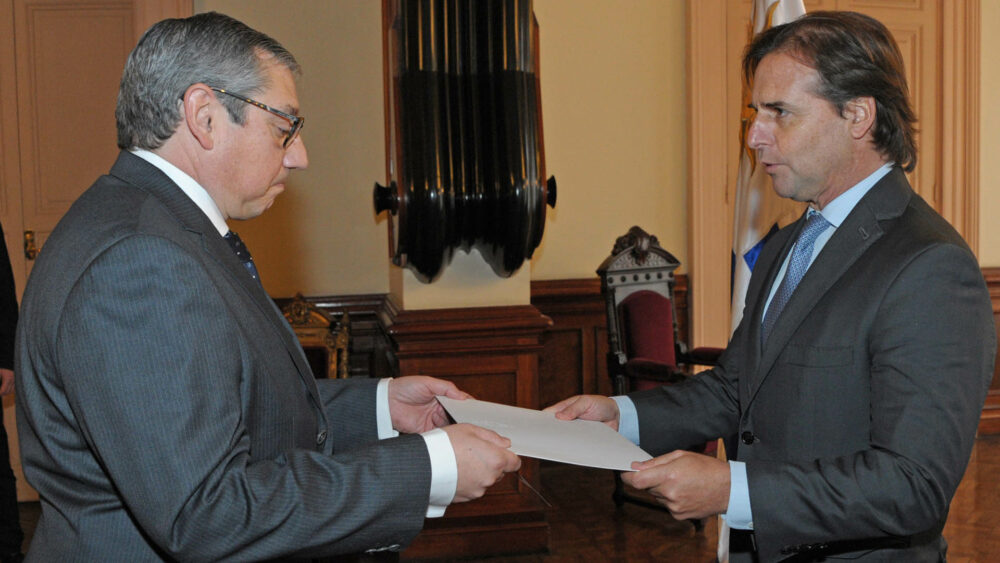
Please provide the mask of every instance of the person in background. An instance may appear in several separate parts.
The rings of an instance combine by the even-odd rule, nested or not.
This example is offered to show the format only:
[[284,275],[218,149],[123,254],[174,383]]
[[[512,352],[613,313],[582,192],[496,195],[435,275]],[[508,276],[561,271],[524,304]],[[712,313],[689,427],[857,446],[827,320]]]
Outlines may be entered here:
[[[549,407],[562,419],[581,418],[604,421],[658,457],[632,466],[639,471],[622,475],[627,484],[649,491],[679,519],[722,514],[730,526],[730,561],[945,561],[947,545],[941,534],[952,498],[966,469],[994,365],[996,338],[990,299],[977,259],[954,229],[910,188],[906,175],[916,164],[915,123],[899,49],[886,27],[872,18],[852,12],[814,12],[759,34],[746,49],[743,65],[756,113],[747,140],[779,195],[809,204],[800,220],[775,234],[762,250],[748,287],[743,317],[717,367],[691,377],[683,383],[619,397],[576,396]],[[730,462],[681,450],[685,445],[726,437]]]
[[250,253],[227,223],[260,216],[283,190],[290,172],[308,166],[295,80],[299,67],[292,54],[270,37],[222,14],[208,13],[156,23],[141,38],[123,69],[116,114],[120,154],[114,165],[75,202],[48,239],[35,264],[24,295],[17,345],[17,406],[25,478],[39,491],[42,512],[26,558],[36,561],[240,561],[307,558],[402,548],[420,532],[426,516],[440,516],[449,503],[471,500],[521,464],[504,437],[472,425],[450,425],[435,396],[468,397],[450,382],[429,378],[315,380],[294,333],[263,288]]
[[[0,225],[0,396],[6,396],[14,392],[14,347],[18,315],[18,307],[14,277],[4,238],[2,225]],[[16,563],[23,560],[22,545],[24,536],[20,523],[15,477],[10,462],[7,431],[0,423],[0,563]]]

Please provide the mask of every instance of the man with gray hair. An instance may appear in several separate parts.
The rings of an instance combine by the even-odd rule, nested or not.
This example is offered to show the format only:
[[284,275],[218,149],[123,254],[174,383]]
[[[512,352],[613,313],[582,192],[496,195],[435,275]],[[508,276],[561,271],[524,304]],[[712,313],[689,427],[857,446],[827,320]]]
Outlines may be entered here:
[[419,533],[425,517],[441,515],[448,504],[473,499],[521,463],[502,436],[471,425],[450,425],[434,396],[467,397],[451,383],[431,378],[315,380],[295,335],[263,289],[249,253],[226,222],[254,218],[270,207],[290,172],[308,165],[294,79],[298,66],[293,56],[274,40],[224,15],[211,13],[160,22],[148,30],[130,56],[123,74],[116,114],[121,154],[108,175],[99,178],[73,205],[44,246],[25,291],[17,347],[17,404],[23,465],[28,481],[39,491],[42,511],[27,558],[40,561],[217,561],[315,557],[377,549],[399,549]]

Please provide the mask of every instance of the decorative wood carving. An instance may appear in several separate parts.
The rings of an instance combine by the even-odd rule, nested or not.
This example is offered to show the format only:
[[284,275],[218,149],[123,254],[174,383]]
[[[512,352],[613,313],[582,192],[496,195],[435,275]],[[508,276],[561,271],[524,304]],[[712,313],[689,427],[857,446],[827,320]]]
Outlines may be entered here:
[[350,318],[347,312],[343,312],[339,325],[334,325],[329,315],[318,307],[305,299],[300,292],[289,303],[283,307],[282,312],[295,332],[301,344],[307,353],[312,349],[323,349],[325,367],[323,376],[329,378],[345,378],[349,376],[348,365],[350,333]]
[[[390,371],[385,355],[387,347],[385,332],[378,326],[377,313],[386,297],[384,294],[364,295],[303,297],[302,301],[306,303],[306,308],[313,308],[321,312],[333,325],[341,327],[334,336],[335,344],[348,352],[341,357],[345,366],[336,368],[341,373],[346,373],[346,377],[388,377]],[[295,299],[279,298],[274,301],[283,312],[292,307]],[[301,310],[304,305],[298,304],[293,306]],[[290,319],[290,324],[295,325]]]

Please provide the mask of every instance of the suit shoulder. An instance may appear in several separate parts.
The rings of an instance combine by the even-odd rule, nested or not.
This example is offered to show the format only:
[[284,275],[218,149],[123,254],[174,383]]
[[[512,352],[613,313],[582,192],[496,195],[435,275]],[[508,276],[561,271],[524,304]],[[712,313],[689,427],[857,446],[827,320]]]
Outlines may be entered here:
[[954,246],[959,248],[972,257],[972,253],[966,242],[953,226],[918,195],[914,194],[909,203],[902,214],[888,225],[886,231],[889,238],[902,247],[915,251],[941,245]]

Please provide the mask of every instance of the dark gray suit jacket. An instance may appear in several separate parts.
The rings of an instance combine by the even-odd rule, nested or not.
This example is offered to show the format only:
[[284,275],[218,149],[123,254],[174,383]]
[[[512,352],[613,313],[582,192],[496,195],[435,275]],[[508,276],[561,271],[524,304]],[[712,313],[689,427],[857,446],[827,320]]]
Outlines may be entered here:
[[405,545],[420,531],[429,500],[430,464],[423,438],[413,435],[377,442],[374,380],[314,380],[295,335],[259,284],[252,279],[203,212],[159,170],[130,153],[122,153],[112,169],[77,200],[44,246],[25,291],[17,347],[17,416],[25,476],[41,495],[42,511],[28,558],[37,561],[240,561],[313,556]]
[[965,471],[985,396],[992,377],[996,343],[990,300],[977,260],[953,228],[914,193],[898,167],[883,178],[860,201],[819,254],[785,308],[764,348],[760,344],[760,324],[769,290],[805,219],[782,230],[765,246],[750,281],[743,318],[718,366],[680,385],[631,395],[638,409],[642,447],[656,455],[713,437],[738,437],[735,458],[746,462],[757,549],[761,562],[790,558],[806,561],[847,553],[878,561],[938,561],[946,547],[940,535],[952,497]]

